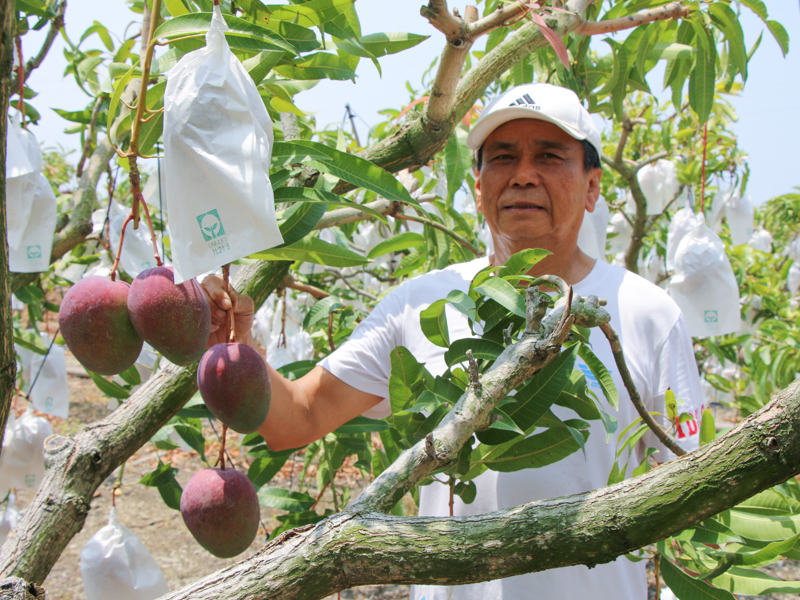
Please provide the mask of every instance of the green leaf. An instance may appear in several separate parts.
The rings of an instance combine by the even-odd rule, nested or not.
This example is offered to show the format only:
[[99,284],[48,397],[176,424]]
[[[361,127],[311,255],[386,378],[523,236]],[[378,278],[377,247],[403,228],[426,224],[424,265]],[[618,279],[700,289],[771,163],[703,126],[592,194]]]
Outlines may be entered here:
[[[285,54],[281,51],[277,51],[263,50],[254,56],[242,61],[243,65],[253,80],[256,85],[260,84],[263,80],[280,60]],[[279,143],[285,142],[277,142],[276,145]]]
[[328,205],[320,203],[297,203],[288,209],[285,213],[290,213],[280,225],[280,230],[284,242],[280,247],[288,246],[299,241],[314,229],[322,216],[326,211]]
[[201,430],[198,429],[189,425],[176,423],[173,428],[183,441],[184,441],[193,449],[198,453],[204,462],[206,461],[205,452],[205,439]]
[[[225,32],[225,36],[231,49],[242,50],[256,52],[263,50],[282,50],[293,55],[297,54],[297,49],[273,31],[226,13],[222,14],[229,30]],[[154,37],[169,39],[191,36],[203,37],[209,29],[211,21],[212,13],[190,13],[167,20],[157,28]]]
[[446,300],[460,312],[466,316],[472,321],[475,321],[476,317],[476,306],[474,300],[465,293],[459,290],[453,290],[446,296]]
[[87,372],[101,392],[110,397],[120,400],[126,399],[130,396],[130,392],[120,385],[97,374],[87,370]]
[[703,411],[700,429],[700,446],[704,445],[716,439],[716,429],[713,415],[708,408]]
[[182,493],[182,488],[175,478],[172,478],[164,484],[157,487],[159,493],[166,506],[174,510],[179,511],[180,509],[180,501]]
[[345,307],[341,300],[336,296],[331,295],[317,301],[307,313],[303,321],[303,329],[310,329],[320,321],[327,318],[330,313]]
[[[300,141],[287,141],[279,142],[275,141],[272,154],[272,162],[281,165],[288,163],[299,163],[308,158],[316,160],[328,160],[332,158],[332,154],[327,151],[327,147],[323,146],[305,144]],[[282,190],[290,191],[296,188],[282,188]],[[279,190],[275,190],[276,196]]]
[[600,386],[606,399],[611,407],[617,409],[619,401],[617,390],[612,377],[605,366],[586,344],[581,344],[579,351],[579,355],[589,368]]
[[647,53],[647,58],[655,60],[665,59],[669,60],[678,59],[691,59],[696,51],[692,46],[675,42],[671,43],[665,42],[657,42]]
[[800,515],[794,516],[776,516],[760,515],[737,509],[733,509],[719,516],[720,521],[737,534],[753,540],[769,542],[783,540],[800,533]]
[[715,2],[711,2],[708,6],[712,19],[720,28],[723,32],[728,42],[731,58],[735,65],[738,72],[742,74],[743,79],[747,80],[747,65],[748,61],[747,50],[741,25],[736,14],[727,4]]
[[30,351],[34,352],[40,355],[46,355],[48,350],[48,349],[38,332],[26,330],[15,329],[13,337],[15,344]]
[[208,418],[212,419],[216,418],[208,409],[198,391],[190,399],[178,412],[176,416],[183,418],[199,418],[203,419]]
[[277,65],[273,71],[288,79],[309,80],[329,79],[334,80],[348,80],[356,78],[356,73],[342,57],[324,52],[319,52],[312,55],[308,59],[293,65]]
[[277,203],[290,202],[313,202],[339,206],[356,209],[372,216],[385,223],[388,222],[385,216],[377,211],[365,205],[354,202],[330,192],[318,189],[294,187],[283,187],[275,190],[275,200]]
[[502,278],[525,274],[544,258],[550,255],[551,252],[541,249],[532,248],[523,250],[512,255],[498,271],[497,276]]
[[184,15],[190,12],[185,6],[181,0],[164,0],[165,5],[167,9],[172,17],[176,17]]
[[294,450],[289,451],[275,452],[272,456],[256,458],[249,467],[247,475],[253,484],[257,489],[270,482],[273,478],[281,469]]
[[360,266],[368,264],[368,260],[362,256],[352,251],[337,245],[329,243],[315,237],[306,237],[289,246],[269,249],[250,255],[249,258],[279,261],[284,260],[301,261],[336,267]]
[[[529,468],[539,468],[559,461],[577,451],[580,447],[567,427],[547,429],[542,433],[533,435],[511,445],[508,449],[505,444],[496,446],[478,446],[478,458],[473,455],[472,464],[484,464],[491,470],[502,472],[511,472]],[[479,451],[484,448],[488,450],[483,453]],[[587,431],[584,435],[589,436]]]
[[456,192],[461,188],[464,179],[471,165],[472,157],[470,150],[466,147],[466,133],[458,127],[449,138],[445,146],[443,159],[447,185],[447,200],[450,204]]
[[491,277],[475,288],[475,292],[493,299],[506,309],[518,316],[525,318],[526,312],[525,299],[514,286],[504,279],[497,277]]
[[114,87],[114,92],[111,98],[107,114],[107,118],[106,129],[108,137],[112,144],[116,145],[116,132],[113,125],[121,101],[121,97],[128,84],[134,75],[134,72],[138,64],[137,61],[122,78],[115,82]]
[[269,486],[263,486],[258,491],[258,499],[261,506],[294,512],[308,511],[313,507],[316,502],[314,498],[304,493],[292,491],[277,487]]
[[420,326],[423,333],[430,342],[437,346],[445,348],[449,348],[449,333],[445,311],[447,304],[446,300],[442,299],[434,302],[420,313]]
[[713,583],[719,587],[730,591],[736,594],[751,596],[764,596],[768,594],[791,594],[800,592],[800,581],[784,581],[756,570],[742,567],[733,567],[722,575],[714,579]]
[[118,375],[128,384],[132,386],[139,385],[142,383],[140,374],[135,365],[133,365],[125,371]]
[[386,254],[400,251],[412,248],[416,248],[426,245],[426,240],[422,235],[412,232],[403,232],[377,244],[370,250],[367,256],[368,259],[373,259]]
[[684,571],[673,565],[671,561],[662,556],[661,565],[661,572],[665,582],[674,593],[679,600],[735,600],[735,598],[730,592],[716,588],[704,581],[699,580],[689,576]]
[[466,351],[471,349],[474,359],[495,360],[506,349],[500,344],[491,340],[479,338],[461,338],[453,342],[445,353],[445,362],[450,367],[456,364],[467,361]]
[[372,191],[389,200],[398,201],[419,207],[418,204],[394,176],[368,160],[319,144],[333,153],[333,159],[329,161],[311,161],[309,166],[344,180],[356,186]]
[[[503,409],[523,431],[530,432],[558,398],[570,379],[574,367],[576,356],[576,346],[572,346],[560,353],[559,357],[553,362],[547,365],[534,375],[528,383],[513,396],[513,402],[503,405]],[[506,443],[512,438],[508,434],[488,431],[476,435],[482,444],[496,445]]]
[[297,52],[304,53],[313,51],[319,48],[320,44],[314,32],[309,28],[285,20],[269,19],[264,26],[278,34],[295,48]]
[[178,472],[178,468],[173,468],[170,463],[160,463],[156,469],[142,477],[139,482],[140,484],[151,487],[158,487],[165,484],[170,480],[174,480],[175,476]]
[[391,428],[391,425],[386,421],[367,418],[368,417],[358,416],[344,424],[334,431],[338,434],[352,434],[378,432]]
[[420,376],[427,373],[422,365],[416,360],[408,349],[402,346],[397,346],[391,353],[391,372],[389,380],[389,390],[392,415],[396,415],[412,405],[412,402],[416,396]]
[[273,19],[284,20],[296,23],[304,27],[318,26],[336,18],[352,6],[355,0],[311,0],[302,4],[292,5],[267,5],[262,7],[268,12]]
[[775,39],[778,43],[781,49],[783,56],[785,57],[789,50],[789,36],[782,24],[776,21],[768,20],[766,23]]
[[689,82],[689,104],[698,116],[698,120],[701,124],[707,121],[713,107],[716,76],[716,52],[711,33],[706,31],[702,26],[694,21],[690,21],[695,27],[698,39],[701,43],[697,43],[697,54],[694,67],[690,73]]

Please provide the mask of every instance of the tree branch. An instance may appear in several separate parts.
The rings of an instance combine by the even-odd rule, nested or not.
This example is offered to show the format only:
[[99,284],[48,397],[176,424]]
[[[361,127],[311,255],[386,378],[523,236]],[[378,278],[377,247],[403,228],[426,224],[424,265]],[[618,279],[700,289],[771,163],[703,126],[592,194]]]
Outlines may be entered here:
[[411,216],[400,213],[393,213],[392,216],[397,219],[413,221],[415,222],[424,224],[439,230],[449,236],[477,256],[483,255],[482,251],[471,244],[464,238],[445,226],[429,219]]
[[643,10],[629,16],[604,21],[594,22],[585,21],[575,30],[576,34],[587,36],[610,33],[636,27],[652,22],[668,19],[675,19],[688,17],[690,13],[690,8],[682,6],[679,2],[674,2],[655,9]]
[[[34,69],[38,68],[46,57],[54,42],[59,32],[63,27],[64,23],[64,17],[67,4],[67,0],[62,0],[56,8],[56,15],[51,22],[48,32],[37,55],[26,62],[24,66],[24,74],[26,81]],[[15,74],[11,82],[12,89],[17,89],[19,85],[18,77]]]
[[769,404],[722,437],[692,453],[662,465],[642,475],[602,489],[556,499],[542,501],[472,517],[397,517],[348,509],[321,522],[284,533],[252,557],[164,596],[163,600],[222,600],[245,597],[255,600],[317,599],[356,586],[377,583],[455,585],[473,583],[579,564],[593,567],[682,531],[800,473],[800,381],[795,381]]

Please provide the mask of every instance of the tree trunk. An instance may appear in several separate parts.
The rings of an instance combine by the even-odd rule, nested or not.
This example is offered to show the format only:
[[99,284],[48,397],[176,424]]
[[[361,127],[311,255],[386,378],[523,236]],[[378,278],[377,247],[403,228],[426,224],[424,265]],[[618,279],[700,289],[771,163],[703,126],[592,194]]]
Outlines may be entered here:
[[9,253],[7,241],[6,196],[6,166],[8,111],[10,91],[9,84],[13,63],[14,27],[15,9],[13,0],[0,0],[0,141],[0,166],[0,238],[0,298],[0,323],[2,327],[0,355],[0,447],[1,447],[11,403],[15,393],[16,371],[16,355],[13,340],[13,321],[11,313],[11,291],[9,287]]

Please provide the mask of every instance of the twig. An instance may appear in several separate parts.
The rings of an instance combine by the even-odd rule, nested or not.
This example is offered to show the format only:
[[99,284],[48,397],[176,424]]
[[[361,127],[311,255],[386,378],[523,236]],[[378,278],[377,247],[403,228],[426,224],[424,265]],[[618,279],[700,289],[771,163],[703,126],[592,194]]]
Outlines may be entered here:
[[156,261],[157,266],[162,266],[162,262],[159,255],[154,226],[153,226],[148,207],[143,197],[140,192],[139,197],[139,201],[141,205],[144,210],[146,218],[151,234],[151,240],[153,245],[154,251],[154,257]]
[[98,117],[100,112],[101,107],[105,99],[102,95],[95,100],[90,120],[89,129],[87,132],[82,155],[76,168],[76,176],[81,177],[84,167],[85,162],[89,157],[91,152],[91,148],[94,141],[94,134]]
[[[47,34],[42,44],[42,46],[38,54],[27,62],[24,67],[24,79],[27,79],[35,68],[38,68],[46,57],[54,42],[60,29],[64,26],[64,15],[67,2],[63,0],[56,9],[56,15],[53,19]],[[11,90],[19,83],[12,79],[10,84]]]
[[618,337],[610,325],[606,323],[600,326],[601,331],[604,333],[610,344],[615,361],[631,400],[634,406],[642,419],[645,423],[662,443],[677,456],[682,456],[686,453],[666,432],[655,420],[644,405],[636,389],[627,366]]
[[329,293],[321,289],[302,282],[296,279],[296,277],[290,272],[284,279],[281,285],[286,288],[292,289],[298,291],[307,293],[319,301],[331,295]]
[[120,234],[120,239],[114,263],[113,263],[110,275],[111,280],[115,282],[116,276],[116,272],[120,262],[121,252],[124,240],[125,231],[128,223],[133,220],[133,215],[131,212],[128,216],[123,223],[122,228]]
[[327,271],[333,274],[344,283],[346,287],[358,295],[362,296],[372,301],[376,301],[377,299],[375,296],[365,291],[359,289],[354,286],[350,283],[342,272],[337,269],[331,268],[327,269]]
[[573,32],[580,35],[588,36],[611,33],[640,26],[652,22],[668,19],[686,18],[690,13],[690,9],[676,2],[654,9],[643,10],[634,14],[619,18],[596,22],[585,21]]
[[403,214],[393,214],[394,218],[402,220],[408,220],[428,225],[445,233],[477,256],[483,256],[483,251],[475,247],[465,239],[443,225],[431,220],[420,217],[415,217]]

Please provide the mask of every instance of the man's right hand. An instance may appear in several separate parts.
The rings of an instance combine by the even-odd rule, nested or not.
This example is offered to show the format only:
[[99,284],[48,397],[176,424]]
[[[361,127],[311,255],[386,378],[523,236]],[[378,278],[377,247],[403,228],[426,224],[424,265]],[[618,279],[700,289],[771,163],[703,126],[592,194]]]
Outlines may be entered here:
[[223,279],[216,275],[209,275],[203,281],[201,285],[208,299],[211,313],[211,327],[207,347],[226,342],[226,321],[229,317],[229,310],[233,308],[234,320],[234,331],[237,342],[246,344],[258,348],[252,336],[251,330],[254,319],[254,302],[249,296],[237,293],[234,288],[230,285],[230,293],[226,292]]

